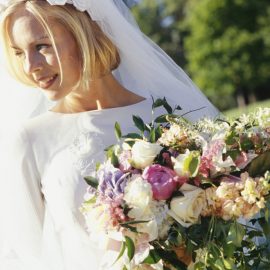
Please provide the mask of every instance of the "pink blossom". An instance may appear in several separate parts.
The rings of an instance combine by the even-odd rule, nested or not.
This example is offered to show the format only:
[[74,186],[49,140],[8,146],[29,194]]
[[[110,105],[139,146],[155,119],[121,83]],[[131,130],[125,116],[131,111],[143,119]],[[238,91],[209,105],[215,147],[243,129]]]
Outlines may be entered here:
[[177,188],[178,186],[178,182],[179,178],[173,170],[169,168],[157,164],[147,167],[143,172],[142,177],[150,183],[152,187],[153,195],[154,199],[159,200],[164,200],[168,199]]
[[243,169],[256,157],[258,156],[255,154],[249,154],[243,151],[242,151],[238,157],[237,157],[235,161],[234,161],[236,165],[239,169]]

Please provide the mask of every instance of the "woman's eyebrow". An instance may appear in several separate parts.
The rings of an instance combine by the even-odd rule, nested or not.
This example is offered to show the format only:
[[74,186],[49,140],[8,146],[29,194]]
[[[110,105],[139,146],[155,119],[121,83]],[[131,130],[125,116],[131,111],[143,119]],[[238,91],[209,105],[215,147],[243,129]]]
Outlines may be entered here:
[[[44,35],[38,38],[29,44],[32,44],[36,42],[44,39],[46,39],[50,38],[46,35]],[[20,49],[18,47],[11,45],[9,46],[14,49]]]

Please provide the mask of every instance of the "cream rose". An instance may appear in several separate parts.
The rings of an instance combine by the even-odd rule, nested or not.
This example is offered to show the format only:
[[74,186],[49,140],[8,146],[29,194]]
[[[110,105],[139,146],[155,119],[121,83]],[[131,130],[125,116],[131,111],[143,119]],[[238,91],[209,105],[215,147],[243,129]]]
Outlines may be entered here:
[[188,184],[184,184],[180,189],[184,196],[180,197],[173,198],[170,204],[170,209],[168,214],[172,217],[184,227],[188,227],[198,222],[201,212],[205,205],[206,201],[205,191],[197,187]]
[[141,140],[137,141],[136,141],[131,150],[132,154],[132,164],[135,168],[139,169],[143,169],[152,164],[155,158],[160,152],[163,148],[161,146],[155,143],[151,143]]

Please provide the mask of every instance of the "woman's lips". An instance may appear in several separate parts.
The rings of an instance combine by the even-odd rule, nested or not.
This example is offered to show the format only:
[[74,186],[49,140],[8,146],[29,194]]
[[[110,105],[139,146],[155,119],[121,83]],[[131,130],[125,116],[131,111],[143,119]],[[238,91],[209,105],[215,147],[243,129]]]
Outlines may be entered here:
[[39,87],[43,89],[48,89],[55,81],[58,75],[56,73],[56,75],[42,79],[38,80]]

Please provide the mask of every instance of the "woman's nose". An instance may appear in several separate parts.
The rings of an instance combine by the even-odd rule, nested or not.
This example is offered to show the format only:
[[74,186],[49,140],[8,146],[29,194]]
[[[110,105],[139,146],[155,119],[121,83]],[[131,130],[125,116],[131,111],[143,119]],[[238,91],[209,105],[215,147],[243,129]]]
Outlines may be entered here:
[[24,70],[26,74],[31,75],[36,72],[42,69],[42,61],[41,57],[37,54],[33,53],[27,53],[25,54],[24,65]]

